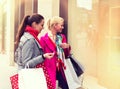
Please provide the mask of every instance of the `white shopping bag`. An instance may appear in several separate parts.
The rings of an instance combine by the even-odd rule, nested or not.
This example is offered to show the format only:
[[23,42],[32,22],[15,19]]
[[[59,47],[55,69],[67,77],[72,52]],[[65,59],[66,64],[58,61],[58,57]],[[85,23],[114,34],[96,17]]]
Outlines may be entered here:
[[73,67],[71,62],[69,58],[64,61],[64,62],[66,66],[66,69],[64,71],[68,85],[69,89],[76,89],[80,87],[81,87],[79,79],[76,74]]
[[21,69],[18,73],[18,83],[19,89],[47,89],[47,85],[43,70],[42,68],[29,68],[27,69]]

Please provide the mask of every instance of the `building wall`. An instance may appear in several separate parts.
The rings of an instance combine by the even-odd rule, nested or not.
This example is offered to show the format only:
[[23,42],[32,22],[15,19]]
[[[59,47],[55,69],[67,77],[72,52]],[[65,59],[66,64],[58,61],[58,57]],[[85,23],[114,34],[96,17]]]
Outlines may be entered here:
[[2,89],[11,89],[10,76],[11,76],[16,73],[16,68],[12,66],[11,65],[15,64],[13,63],[14,57],[14,29],[15,31],[14,27],[15,23],[14,25],[14,19],[15,15],[14,14],[15,10],[14,12],[15,1],[13,0],[1,0],[0,3],[0,12],[1,10],[0,17],[0,71],[3,71],[1,72],[0,81],[0,85]]
[[[0,52],[4,54],[11,59],[13,59],[14,53],[14,3],[15,5],[14,0],[10,1],[6,0],[3,0],[3,2],[1,2],[1,6],[3,7],[0,7],[1,9],[2,14],[1,12],[0,16],[1,14],[1,19],[0,19],[2,27],[1,25],[0,27],[2,35],[1,33],[0,37],[1,39],[0,48],[1,46]],[[10,64],[12,64],[11,62]]]
[[59,0],[38,0],[38,11],[37,12],[42,15],[43,15],[45,19],[45,23],[44,28],[40,34],[39,37],[47,32],[48,28],[47,30],[47,24],[46,24],[48,19],[52,17],[53,16],[59,16]]

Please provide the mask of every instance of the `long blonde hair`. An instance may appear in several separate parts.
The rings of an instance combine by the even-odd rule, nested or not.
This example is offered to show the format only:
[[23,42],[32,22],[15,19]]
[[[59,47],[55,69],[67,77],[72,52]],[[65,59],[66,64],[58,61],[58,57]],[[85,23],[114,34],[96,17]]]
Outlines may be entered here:
[[54,25],[58,24],[59,23],[64,22],[64,19],[63,18],[58,16],[55,16],[51,18],[47,21],[47,25],[49,30],[54,27]]

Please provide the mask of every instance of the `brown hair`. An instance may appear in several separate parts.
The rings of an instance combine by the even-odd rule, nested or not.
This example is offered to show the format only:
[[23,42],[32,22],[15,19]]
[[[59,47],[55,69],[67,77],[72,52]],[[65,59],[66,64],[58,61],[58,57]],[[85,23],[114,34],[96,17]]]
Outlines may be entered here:
[[43,19],[45,18],[41,15],[39,14],[34,14],[30,16],[30,15],[25,16],[22,21],[20,25],[19,26],[16,36],[15,46],[17,47],[20,41],[21,36],[24,34],[26,26],[28,25],[31,26],[33,22],[37,23],[38,25],[42,20]]

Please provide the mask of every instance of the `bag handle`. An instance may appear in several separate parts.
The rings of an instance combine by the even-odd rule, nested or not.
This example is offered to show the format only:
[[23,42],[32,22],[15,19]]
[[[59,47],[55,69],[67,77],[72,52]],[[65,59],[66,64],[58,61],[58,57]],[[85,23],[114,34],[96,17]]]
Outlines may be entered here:
[[30,68],[28,63],[26,64],[24,69],[29,69]]

